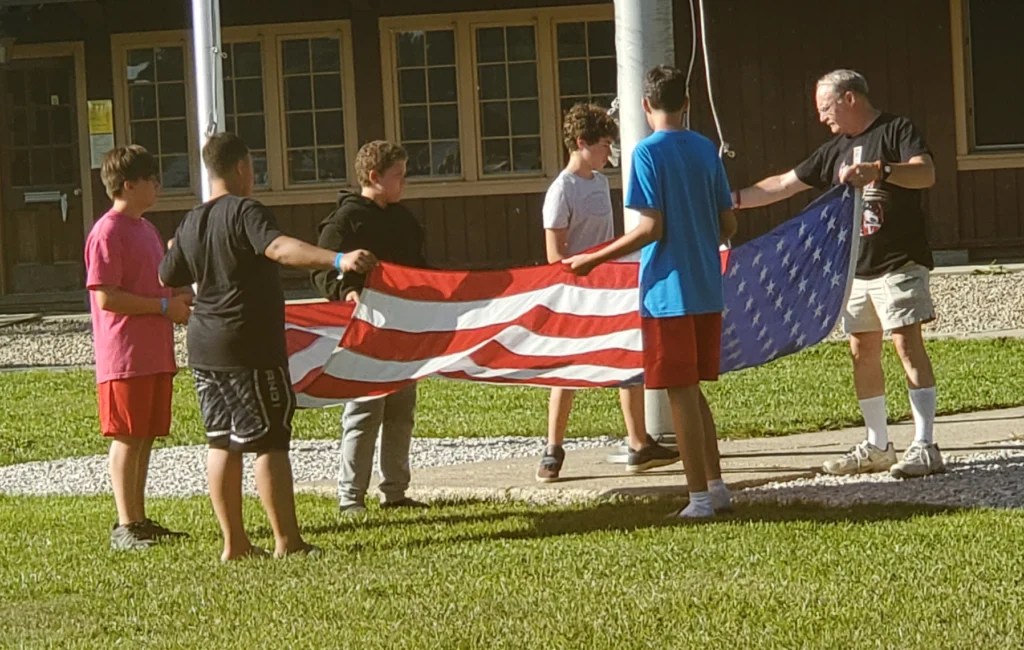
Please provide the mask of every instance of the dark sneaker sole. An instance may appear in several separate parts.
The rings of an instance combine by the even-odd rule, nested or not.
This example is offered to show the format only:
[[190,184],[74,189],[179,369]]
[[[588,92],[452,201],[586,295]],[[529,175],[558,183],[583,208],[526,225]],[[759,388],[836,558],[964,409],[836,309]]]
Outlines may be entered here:
[[641,473],[653,469],[668,466],[681,461],[678,457],[674,459],[653,459],[644,463],[636,465],[627,465],[626,470],[630,473]]
[[901,480],[907,480],[917,478],[923,478],[930,476],[945,474],[947,472],[947,468],[943,466],[927,474],[918,475],[916,474],[909,474],[897,469],[890,470],[890,475],[894,478]]

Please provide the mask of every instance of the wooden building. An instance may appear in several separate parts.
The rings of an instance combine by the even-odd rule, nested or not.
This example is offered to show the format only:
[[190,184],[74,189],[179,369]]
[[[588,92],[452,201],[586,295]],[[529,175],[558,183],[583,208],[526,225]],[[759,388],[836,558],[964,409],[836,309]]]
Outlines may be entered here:
[[[354,154],[360,144],[379,137],[400,140],[412,154],[406,202],[426,227],[428,260],[438,267],[479,268],[532,264],[543,261],[542,194],[565,160],[559,134],[560,110],[583,98],[608,104],[615,95],[614,21],[611,1],[492,0],[220,0],[225,48],[227,127],[243,135],[255,152],[261,186],[258,193],[289,234],[315,241],[317,224],[352,180]],[[951,259],[986,260],[1024,254],[1024,88],[1024,50],[1016,39],[1024,29],[1024,3],[1019,0],[863,0],[859,10],[825,8],[815,0],[716,0],[707,3],[711,80],[725,138],[737,155],[726,162],[735,186],[791,168],[829,136],[814,112],[812,87],[822,72],[849,66],[867,75],[876,106],[911,117],[926,135],[938,167],[938,183],[928,196],[931,242]],[[168,237],[184,212],[197,202],[199,180],[189,3],[182,0],[0,0],[0,311],[42,305],[83,306],[82,246],[91,224],[110,205],[91,159],[105,143],[141,143],[159,156],[165,194],[151,218]],[[742,213],[741,237],[756,236],[785,219],[811,197],[804,196],[783,205]],[[716,139],[700,58],[692,82],[694,128]],[[677,64],[687,65],[692,44],[689,0],[676,0],[674,22]],[[291,287],[306,288],[303,274],[290,274]],[[112,125],[103,124],[106,101],[112,108]]]

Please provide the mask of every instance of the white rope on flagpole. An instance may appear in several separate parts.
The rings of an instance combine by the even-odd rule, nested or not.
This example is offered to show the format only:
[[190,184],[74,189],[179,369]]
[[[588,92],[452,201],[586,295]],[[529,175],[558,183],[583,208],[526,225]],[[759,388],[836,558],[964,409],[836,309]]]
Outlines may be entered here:
[[[701,38],[709,102],[711,109],[717,133],[720,143],[719,152],[719,156],[723,157],[727,155],[731,158],[735,158],[735,152],[731,150],[729,143],[725,141],[721,124],[714,98],[713,87],[710,68],[710,55],[707,44],[707,25],[704,4],[704,0],[699,0],[700,16],[700,24]],[[691,11],[692,9],[692,0],[691,1]]]

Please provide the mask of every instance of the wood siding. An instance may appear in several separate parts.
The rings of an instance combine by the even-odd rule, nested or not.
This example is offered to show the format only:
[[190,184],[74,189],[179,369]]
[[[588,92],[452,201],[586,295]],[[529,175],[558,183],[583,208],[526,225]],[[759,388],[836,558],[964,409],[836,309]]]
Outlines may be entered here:
[[[717,106],[727,141],[737,154],[725,162],[734,187],[791,169],[830,136],[818,121],[813,104],[813,87],[818,76],[837,66],[855,67],[868,77],[877,107],[909,116],[922,131],[935,156],[939,181],[925,199],[933,247],[1024,252],[1024,170],[956,172],[950,8],[937,0],[864,0],[859,10],[838,21],[815,0],[718,0],[707,4],[711,68]],[[542,193],[408,200],[408,205],[427,230],[427,256],[432,265],[451,268],[481,268],[538,263],[545,259],[540,214]],[[224,26],[333,19],[352,19],[357,96],[359,142],[384,137],[378,20],[382,16],[595,3],[600,0],[561,1],[511,0],[396,0],[337,2],[293,0],[285,5],[275,0],[220,0]],[[190,18],[187,3],[165,1],[160,12],[136,0],[108,0],[42,7],[21,42],[78,40],[85,41],[89,100],[112,98],[110,35],[116,33],[187,28]],[[812,198],[810,192],[781,205],[741,213],[740,241],[757,235],[777,225]],[[328,204],[273,207],[284,231],[313,242],[317,224],[332,208]],[[692,81],[693,127],[717,141],[700,58]],[[685,67],[690,53],[689,3],[677,0],[675,18],[677,64]],[[183,211],[151,215],[165,236],[170,236]],[[92,173],[96,215],[101,215],[108,205],[97,171]]]

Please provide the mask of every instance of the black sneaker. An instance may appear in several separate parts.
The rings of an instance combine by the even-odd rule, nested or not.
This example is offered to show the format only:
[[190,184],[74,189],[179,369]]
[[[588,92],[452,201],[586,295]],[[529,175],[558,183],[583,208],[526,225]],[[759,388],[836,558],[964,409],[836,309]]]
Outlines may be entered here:
[[403,497],[402,499],[395,501],[384,501],[379,505],[383,509],[404,508],[415,509],[429,509],[429,504],[407,497]]
[[648,436],[647,443],[640,450],[629,450],[626,470],[631,473],[637,473],[660,467],[670,465],[680,460],[679,452],[663,447]]
[[141,522],[150,533],[151,537],[157,540],[168,539],[172,539],[189,538],[188,534],[184,532],[179,532],[170,530],[151,519],[147,518]]
[[142,522],[133,522],[126,525],[115,525],[111,533],[110,542],[112,550],[122,551],[127,550],[144,550],[149,548],[156,544],[156,540],[147,528]]
[[555,445],[550,445],[545,448],[545,453],[541,460],[536,476],[537,481],[543,483],[548,483],[557,481],[564,462],[565,454],[564,450],[561,446]]

